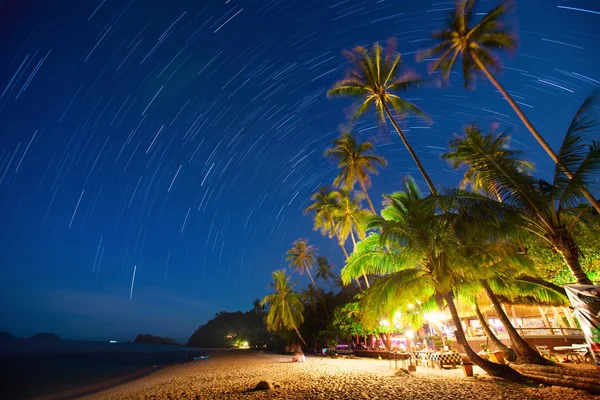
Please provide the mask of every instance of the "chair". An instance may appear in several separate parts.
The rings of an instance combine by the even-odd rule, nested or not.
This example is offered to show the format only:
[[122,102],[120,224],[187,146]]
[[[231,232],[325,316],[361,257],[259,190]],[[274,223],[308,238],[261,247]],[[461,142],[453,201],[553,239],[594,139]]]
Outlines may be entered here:
[[550,360],[554,360],[554,361],[558,362],[558,359],[555,354],[551,352],[548,346],[541,346],[537,345],[535,346],[540,355]]
[[582,347],[578,349],[573,351],[573,355],[576,356],[579,362],[584,362],[584,363],[593,361],[592,360],[592,358],[588,348],[586,347]]

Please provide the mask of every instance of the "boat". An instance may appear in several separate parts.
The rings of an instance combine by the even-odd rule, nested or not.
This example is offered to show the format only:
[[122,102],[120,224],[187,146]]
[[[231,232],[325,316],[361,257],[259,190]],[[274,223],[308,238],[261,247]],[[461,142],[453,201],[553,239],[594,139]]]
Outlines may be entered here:
[[193,357],[193,360],[196,361],[206,360],[209,359],[210,356],[208,355],[204,355],[206,356],[201,356]]

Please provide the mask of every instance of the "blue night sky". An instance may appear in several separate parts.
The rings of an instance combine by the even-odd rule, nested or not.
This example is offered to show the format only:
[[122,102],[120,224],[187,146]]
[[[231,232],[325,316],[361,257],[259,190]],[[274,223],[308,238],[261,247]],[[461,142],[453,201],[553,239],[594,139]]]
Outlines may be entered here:
[[[336,176],[335,165],[322,156],[346,119],[351,101],[326,99],[326,89],[343,76],[347,66],[341,52],[358,44],[367,45],[396,35],[406,66],[426,76],[426,64],[416,64],[414,53],[430,44],[430,32],[441,27],[453,1],[383,0],[0,0],[0,328],[22,337],[47,330],[72,339],[127,340],[142,332],[184,340],[218,311],[250,310],[253,299],[267,295],[271,271],[284,266],[283,256],[295,238],[306,237],[340,269],[342,254],[336,243],[313,232],[311,217],[302,215],[311,193]],[[506,68],[498,78],[553,147],[557,147],[578,105],[600,85],[600,2],[591,0],[520,0],[511,22],[521,40],[517,54],[503,56]],[[454,72],[447,88],[426,87],[405,96],[426,110],[435,122],[430,126],[411,117],[402,122],[406,133],[437,185],[455,185],[460,177],[439,157],[452,135],[470,122],[513,129],[514,146],[526,150],[547,179],[550,161],[494,87],[482,78],[474,91],[464,89],[461,73]],[[377,126],[371,113],[356,124],[354,132],[377,143],[377,152],[389,160],[389,166],[373,179],[372,198],[398,189],[406,173],[425,186],[397,135]],[[487,12],[498,2],[480,1],[478,12]],[[302,286],[309,280],[299,276]]]

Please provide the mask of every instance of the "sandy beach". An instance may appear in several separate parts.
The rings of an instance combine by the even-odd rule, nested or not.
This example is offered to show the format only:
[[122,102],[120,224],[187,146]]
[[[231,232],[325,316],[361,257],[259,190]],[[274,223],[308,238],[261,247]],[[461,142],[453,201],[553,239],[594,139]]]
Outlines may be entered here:
[[[585,400],[598,398],[584,392],[562,387],[527,387],[491,378],[480,369],[475,368],[474,372],[477,376],[473,378],[463,377],[462,369],[438,370],[421,367],[409,376],[398,374],[388,361],[371,359],[337,359],[318,357],[308,357],[306,363],[290,363],[291,356],[246,353],[234,354],[216,354],[206,361],[193,362],[166,368],[136,380],[84,397],[89,400],[96,399],[380,399],[537,399]],[[275,384],[273,389],[262,391],[248,391],[264,380]]]

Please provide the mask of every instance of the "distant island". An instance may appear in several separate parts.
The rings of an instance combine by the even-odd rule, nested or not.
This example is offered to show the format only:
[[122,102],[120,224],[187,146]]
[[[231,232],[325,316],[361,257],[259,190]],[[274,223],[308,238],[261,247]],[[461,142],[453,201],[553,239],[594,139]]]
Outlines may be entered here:
[[57,335],[53,333],[38,333],[31,337],[31,339],[35,339],[54,340],[61,340],[61,338]]
[[9,332],[5,331],[1,331],[0,334],[0,339],[12,339],[14,338]]
[[148,334],[138,334],[133,343],[136,344],[141,344],[164,345],[179,345],[179,343],[173,339],[169,338],[165,338]]

